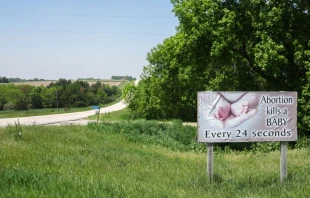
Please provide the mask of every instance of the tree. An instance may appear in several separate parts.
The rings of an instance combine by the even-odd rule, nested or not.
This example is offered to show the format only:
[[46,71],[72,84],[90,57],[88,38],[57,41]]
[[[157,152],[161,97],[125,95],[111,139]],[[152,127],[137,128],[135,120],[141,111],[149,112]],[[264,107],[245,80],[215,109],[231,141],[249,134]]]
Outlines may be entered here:
[[72,95],[71,90],[67,89],[63,89],[62,93],[60,97],[60,101],[62,105],[65,109],[69,109],[69,111],[71,107],[74,101],[73,102],[73,98]]
[[97,94],[98,90],[103,88],[103,86],[101,82],[100,81],[96,81],[96,83],[92,84],[91,87],[91,91],[95,94]]
[[105,85],[103,89],[104,89],[104,91],[109,97],[113,95],[114,94],[114,90],[111,88],[109,84],[108,84],[106,85]]
[[102,89],[98,89],[98,91],[96,95],[96,104],[103,104],[105,103],[107,99],[107,95],[105,91]]
[[72,101],[74,101],[74,106],[79,107],[84,107],[88,106],[88,103],[86,95],[89,89],[89,85],[88,82],[84,81],[78,81],[80,80],[76,81],[67,87],[69,88],[72,94]]
[[20,97],[16,100],[15,105],[15,110],[28,110],[29,108],[27,100],[25,97],[26,96],[21,96],[23,97]]
[[5,97],[6,101],[11,101],[15,102],[18,98],[23,97],[23,93],[22,93],[21,89],[20,89],[16,86],[14,84],[11,84],[4,86],[3,92],[2,92]]
[[5,103],[6,105],[6,101],[4,97],[2,96],[0,96],[0,110],[1,112],[4,108]]
[[50,83],[47,87],[51,87],[55,86],[66,87],[72,83],[71,80],[68,80],[61,78],[56,82],[54,83],[55,82]]
[[58,95],[58,93],[56,93],[56,90],[58,87],[52,87],[50,88],[42,87],[41,91],[42,105],[45,108],[50,108],[58,106],[56,104],[56,94]]
[[31,99],[30,96],[32,91],[35,87],[30,85],[22,84],[20,85],[15,86],[22,91],[20,92],[22,92],[26,103],[29,104],[31,103]]
[[1,85],[0,86],[0,94],[1,92],[0,97],[0,111],[3,110],[4,110],[4,106],[7,102],[5,95],[6,95],[7,90],[7,86]]
[[121,91],[117,86],[113,85],[112,88],[113,91],[113,95],[117,96],[121,96]]
[[89,91],[89,92],[86,93],[86,99],[88,102],[87,106],[90,105],[98,105],[99,103],[97,99],[95,94],[94,93]]
[[42,88],[40,87],[35,87],[31,92],[30,96],[31,100],[31,107],[34,108],[41,108],[43,107],[42,103],[42,99],[41,94]]
[[310,108],[310,29],[308,25],[310,21],[310,2],[302,0],[287,1],[273,0],[268,1],[262,0],[246,0],[242,1],[230,0],[219,1],[215,0],[171,0],[174,7],[173,11],[178,18],[180,23],[177,28],[177,34],[166,39],[150,51],[147,57],[149,65],[145,66],[136,92],[139,96],[135,102],[140,113],[151,118],[180,118],[184,120],[196,120],[197,99],[197,92],[205,90],[248,91],[297,91],[300,99],[299,109],[300,113],[299,125],[309,123],[310,118],[306,113]]
[[2,78],[2,83],[9,83],[8,78],[4,76]]

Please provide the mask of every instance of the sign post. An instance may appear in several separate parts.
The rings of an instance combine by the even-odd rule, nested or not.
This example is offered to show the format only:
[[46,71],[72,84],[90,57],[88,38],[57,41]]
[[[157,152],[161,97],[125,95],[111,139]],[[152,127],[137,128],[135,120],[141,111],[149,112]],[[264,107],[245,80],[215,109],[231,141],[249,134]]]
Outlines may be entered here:
[[207,143],[207,170],[209,181],[212,182],[213,180],[213,166],[214,162],[213,151],[213,144],[211,143]]
[[99,108],[97,120],[97,124],[98,126],[100,112],[100,108]]
[[287,142],[281,142],[280,155],[280,182],[283,184],[287,177]]
[[287,177],[287,142],[292,141],[297,141],[297,92],[215,92],[207,91],[205,92],[198,92],[198,99],[197,104],[198,110],[197,115],[198,119],[198,142],[207,143],[208,150],[207,157],[207,170],[209,179],[212,180],[213,176],[213,143],[244,142],[256,142],[281,141],[280,170],[280,182],[283,183]]
[[97,124],[98,126],[100,112],[100,106],[92,106],[92,109],[98,109],[98,113],[97,111],[98,114],[97,119]]

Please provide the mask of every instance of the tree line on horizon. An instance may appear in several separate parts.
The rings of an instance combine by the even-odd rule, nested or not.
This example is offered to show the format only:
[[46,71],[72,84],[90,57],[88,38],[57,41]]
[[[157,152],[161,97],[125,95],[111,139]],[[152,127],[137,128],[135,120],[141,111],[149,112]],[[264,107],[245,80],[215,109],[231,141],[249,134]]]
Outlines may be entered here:
[[45,79],[42,79],[34,78],[32,79],[28,79],[14,78],[10,77],[8,78],[4,76],[3,75],[2,79],[0,75],[0,83],[4,83],[17,82],[33,81],[49,81]]
[[116,86],[111,86],[98,81],[90,86],[88,82],[78,80],[74,82],[64,79],[60,79],[56,82],[50,83],[47,87],[41,86],[37,87],[29,85],[16,85],[12,84],[4,85],[0,85],[0,110],[25,110],[30,109],[52,108],[56,108],[56,107],[69,109],[72,107],[86,107],[92,105],[100,105],[109,103],[114,101],[121,96],[121,90]]
[[[6,83],[15,82],[36,81],[49,81],[51,80],[35,78],[31,79],[23,79],[16,77],[14,78],[10,77],[8,78],[4,76],[2,78],[0,75],[0,83]],[[128,80],[130,81],[135,80],[137,79],[131,76],[112,76],[111,79],[114,80]],[[76,80],[85,81],[98,81],[103,80],[99,78],[95,78],[89,77],[91,78],[79,78]]]
[[222,1],[212,0],[208,1],[202,0],[171,0],[173,11],[179,20],[176,34],[166,39],[151,50],[147,55],[148,65],[144,67],[138,86],[127,86],[124,91],[129,107],[136,115],[149,119],[169,119],[174,118],[186,121],[197,121],[197,91],[298,91],[298,129],[301,133],[310,135],[309,123],[310,119],[310,30],[310,2],[302,0],[290,1],[266,0]]
[[130,81],[135,80],[137,79],[131,76],[112,76],[111,79],[114,80],[129,80]]

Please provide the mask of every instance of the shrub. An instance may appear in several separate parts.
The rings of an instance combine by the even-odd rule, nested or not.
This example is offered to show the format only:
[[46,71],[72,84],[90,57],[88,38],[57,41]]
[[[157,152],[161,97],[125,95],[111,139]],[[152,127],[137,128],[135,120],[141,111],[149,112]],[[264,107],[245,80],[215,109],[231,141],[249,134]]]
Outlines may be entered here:
[[3,110],[14,110],[15,108],[15,106],[14,102],[11,101],[7,103],[3,106]]
[[[183,126],[181,121],[174,121],[171,123],[163,123],[156,121],[134,120],[136,121],[123,121],[114,123],[108,122],[104,122],[100,124],[97,128],[100,132],[106,131],[122,133],[126,136],[127,140],[133,142],[137,142],[145,144],[152,144],[159,145],[170,148],[173,150],[186,151],[194,150],[195,151],[205,151],[205,144],[198,144],[196,136],[197,131],[195,127],[189,126]],[[88,126],[95,128],[95,125],[91,124]]]
[[25,98],[26,97],[20,97],[22,98],[18,98],[15,104],[15,110],[28,110],[28,108],[29,110],[28,103]]
[[0,98],[0,111],[4,109],[4,104],[5,106],[6,102],[4,98]]

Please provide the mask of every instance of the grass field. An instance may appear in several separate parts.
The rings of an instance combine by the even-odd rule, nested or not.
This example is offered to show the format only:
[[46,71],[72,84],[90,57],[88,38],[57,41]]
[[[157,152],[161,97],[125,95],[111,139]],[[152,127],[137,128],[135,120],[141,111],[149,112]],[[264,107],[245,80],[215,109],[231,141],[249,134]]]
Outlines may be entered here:
[[[288,180],[284,185],[279,184],[279,151],[264,153],[239,152],[227,151],[216,151],[214,162],[215,179],[213,183],[208,182],[206,175],[206,161],[205,152],[183,151],[172,144],[184,144],[178,141],[178,136],[172,139],[167,136],[153,136],[156,131],[161,131],[165,133],[178,134],[177,131],[189,132],[197,130],[190,127],[181,128],[178,124],[166,126],[155,122],[147,123],[141,120],[135,123],[128,122],[125,128],[117,124],[101,124],[99,128],[94,125],[84,126],[64,126],[60,127],[44,126],[31,126],[27,127],[15,126],[0,129],[0,197],[214,197],[227,198],[236,197],[310,197],[310,148],[288,150]],[[166,146],[156,143],[156,139],[160,141],[166,141]],[[21,131],[21,135],[17,134]]]

